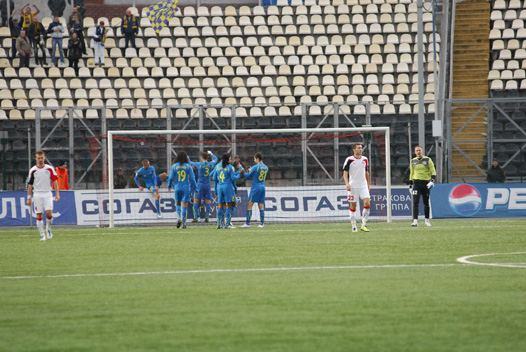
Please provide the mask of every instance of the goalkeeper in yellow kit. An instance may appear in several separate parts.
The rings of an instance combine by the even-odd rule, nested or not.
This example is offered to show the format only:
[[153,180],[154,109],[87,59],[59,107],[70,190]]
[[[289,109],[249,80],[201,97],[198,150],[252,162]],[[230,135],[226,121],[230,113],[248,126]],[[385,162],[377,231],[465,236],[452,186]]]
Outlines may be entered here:
[[433,188],[436,176],[436,172],[434,164],[431,158],[423,155],[423,151],[421,146],[416,146],[415,151],[416,157],[411,160],[410,169],[410,190],[412,195],[413,211],[413,221],[411,226],[418,226],[418,218],[420,195],[423,199],[425,220],[425,226],[431,226],[430,221],[430,208],[429,201],[431,188]]

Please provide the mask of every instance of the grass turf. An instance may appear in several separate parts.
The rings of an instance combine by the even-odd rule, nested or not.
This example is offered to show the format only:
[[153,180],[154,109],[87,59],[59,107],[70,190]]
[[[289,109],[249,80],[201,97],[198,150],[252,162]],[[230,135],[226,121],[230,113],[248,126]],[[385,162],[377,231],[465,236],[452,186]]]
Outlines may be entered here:
[[[473,221],[435,221],[432,228],[410,228],[407,223],[370,224],[371,233],[351,234],[348,224],[300,225],[270,225],[262,229],[217,230],[212,227],[167,228],[55,229],[53,240],[41,243],[36,230],[0,231],[0,351],[95,351],[138,350],[221,351],[526,351],[526,268],[485,266],[460,264],[455,258],[476,254],[525,252],[521,254],[478,257],[470,260],[489,263],[526,263],[526,254],[525,220]],[[241,269],[306,268],[310,270],[289,270],[245,271]]]

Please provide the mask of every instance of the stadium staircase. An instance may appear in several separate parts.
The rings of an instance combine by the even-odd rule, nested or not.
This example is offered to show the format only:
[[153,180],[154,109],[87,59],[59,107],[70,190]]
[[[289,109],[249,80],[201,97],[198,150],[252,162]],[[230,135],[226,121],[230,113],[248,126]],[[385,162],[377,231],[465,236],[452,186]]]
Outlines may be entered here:
[[[489,95],[488,81],[490,46],[489,36],[490,26],[490,3],[485,0],[470,0],[457,4],[456,11],[453,66],[453,99],[487,99]],[[452,160],[455,166],[452,175],[452,181],[483,180],[479,170],[463,155],[454,148],[452,152]],[[479,140],[486,139],[487,125],[487,112],[484,108],[451,142],[462,141]],[[451,126],[453,136],[480,108],[482,104],[457,104],[452,107]],[[483,158],[486,154],[486,142],[474,142],[470,143],[458,143],[459,148],[475,163],[483,168]]]

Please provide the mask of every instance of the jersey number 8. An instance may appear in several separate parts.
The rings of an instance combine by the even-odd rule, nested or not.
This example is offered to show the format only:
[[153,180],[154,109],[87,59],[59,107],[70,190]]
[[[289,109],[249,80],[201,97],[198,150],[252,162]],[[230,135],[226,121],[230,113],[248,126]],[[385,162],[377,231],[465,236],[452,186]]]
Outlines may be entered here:
[[266,177],[266,175],[268,171],[264,170],[262,171],[261,171],[259,176],[258,179],[260,181],[264,181]]

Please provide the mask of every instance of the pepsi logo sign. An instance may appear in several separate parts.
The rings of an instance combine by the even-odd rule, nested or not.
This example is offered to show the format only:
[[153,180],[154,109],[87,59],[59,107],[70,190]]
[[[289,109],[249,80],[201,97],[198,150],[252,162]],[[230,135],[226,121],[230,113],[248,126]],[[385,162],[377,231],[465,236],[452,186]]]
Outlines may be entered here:
[[449,204],[452,210],[456,213],[462,216],[473,216],[480,210],[482,202],[480,194],[476,188],[470,185],[466,184],[461,184],[454,187],[451,191],[449,195]]

